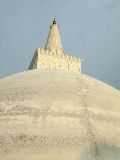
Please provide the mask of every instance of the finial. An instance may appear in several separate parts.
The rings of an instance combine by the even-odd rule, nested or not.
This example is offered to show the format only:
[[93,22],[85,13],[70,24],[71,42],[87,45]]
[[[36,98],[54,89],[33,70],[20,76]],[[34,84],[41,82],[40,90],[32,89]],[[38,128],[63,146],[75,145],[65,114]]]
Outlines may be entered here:
[[53,24],[57,24],[56,19],[54,17]]

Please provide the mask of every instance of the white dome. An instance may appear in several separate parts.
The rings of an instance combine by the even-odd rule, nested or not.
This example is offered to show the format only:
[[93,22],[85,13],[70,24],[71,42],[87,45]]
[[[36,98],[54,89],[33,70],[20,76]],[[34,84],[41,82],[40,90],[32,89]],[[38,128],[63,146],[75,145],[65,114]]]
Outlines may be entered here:
[[77,73],[73,73],[62,71],[47,71],[33,70],[20,73],[0,80],[0,158],[7,160],[72,160],[92,160],[96,159],[103,160],[120,160],[120,92],[114,88],[104,83],[87,76]]

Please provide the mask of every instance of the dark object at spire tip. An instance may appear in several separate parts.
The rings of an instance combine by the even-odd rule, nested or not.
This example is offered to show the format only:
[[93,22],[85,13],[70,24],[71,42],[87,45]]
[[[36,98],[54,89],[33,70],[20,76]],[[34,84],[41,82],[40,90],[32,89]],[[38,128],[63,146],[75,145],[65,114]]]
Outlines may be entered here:
[[54,17],[53,24],[57,24],[57,22],[55,18]]

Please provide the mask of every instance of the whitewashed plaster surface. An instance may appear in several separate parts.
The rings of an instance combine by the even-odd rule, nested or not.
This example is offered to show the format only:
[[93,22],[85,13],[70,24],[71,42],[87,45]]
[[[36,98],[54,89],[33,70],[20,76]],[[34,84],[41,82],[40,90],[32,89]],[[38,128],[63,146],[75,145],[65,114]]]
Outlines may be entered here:
[[29,67],[29,70],[36,69],[43,70],[45,69],[53,71],[58,69],[65,70],[72,72],[77,72],[81,73],[81,62],[80,58],[78,58],[67,55],[64,54],[62,50],[62,52],[58,50],[49,50],[38,48],[37,48],[35,52],[32,60]]
[[3,160],[71,160],[120,160],[120,91],[104,83],[82,74],[69,72],[60,70],[55,71],[45,70],[42,71],[38,69],[39,70],[26,71],[0,80],[0,159]]

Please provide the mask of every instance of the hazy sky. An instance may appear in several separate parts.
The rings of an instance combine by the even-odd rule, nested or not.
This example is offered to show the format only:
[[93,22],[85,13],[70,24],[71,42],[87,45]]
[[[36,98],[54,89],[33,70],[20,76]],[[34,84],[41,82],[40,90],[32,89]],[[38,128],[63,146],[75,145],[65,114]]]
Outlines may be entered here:
[[51,21],[55,16],[60,26],[60,30],[64,51],[69,54],[83,58],[84,58],[84,62],[82,68],[84,73],[120,89],[120,0],[0,0],[0,77],[4,77],[8,75],[23,71],[27,69],[34,53],[35,49],[44,47],[48,33]]

